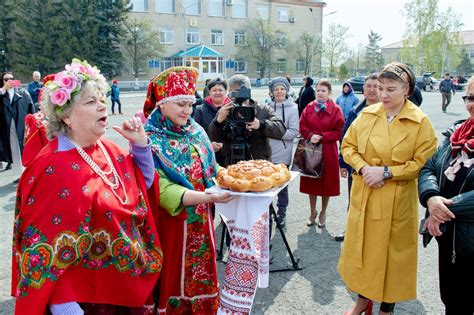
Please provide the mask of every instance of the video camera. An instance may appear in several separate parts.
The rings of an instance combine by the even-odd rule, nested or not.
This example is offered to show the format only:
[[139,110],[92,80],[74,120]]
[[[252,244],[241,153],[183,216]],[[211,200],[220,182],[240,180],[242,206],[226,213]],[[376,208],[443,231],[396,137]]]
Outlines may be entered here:
[[246,124],[255,121],[256,113],[254,106],[244,106],[243,103],[251,98],[251,90],[244,86],[241,86],[238,90],[230,92],[229,97],[235,104],[234,108],[230,112],[228,117],[225,122],[223,130],[231,141],[231,156],[232,164],[245,159],[245,147],[247,146],[246,139],[248,135],[246,127]]
[[229,97],[234,103],[236,105],[231,111],[229,116],[229,120],[236,122],[246,123],[251,122],[255,119],[255,110],[253,107],[243,106],[243,103],[251,98],[251,90],[244,86],[241,86],[238,90],[230,92]]

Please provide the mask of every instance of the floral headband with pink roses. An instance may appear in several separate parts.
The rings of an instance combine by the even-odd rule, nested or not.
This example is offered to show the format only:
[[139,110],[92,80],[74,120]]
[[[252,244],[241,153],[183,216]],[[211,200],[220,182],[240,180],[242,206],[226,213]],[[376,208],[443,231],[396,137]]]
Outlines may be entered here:
[[50,101],[55,107],[56,112],[61,113],[66,107],[70,106],[72,98],[80,92],[82,87],[82,84],[89,80],[101,81],[105,82],[105,79],[96,66],[92,67],[87,61],[81,61],[78,59],[74,58],[71,63],[65,66],[65,70],[55,74],[53,79],[45,83],[45,87],[50,91],[49,95]]

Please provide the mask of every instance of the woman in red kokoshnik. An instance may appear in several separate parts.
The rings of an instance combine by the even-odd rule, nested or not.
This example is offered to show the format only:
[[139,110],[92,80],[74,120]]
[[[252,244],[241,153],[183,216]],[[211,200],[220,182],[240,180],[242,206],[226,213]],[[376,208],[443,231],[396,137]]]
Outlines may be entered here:
[[153,314],[152,291],[158,279],[162,263],[162,252],[147,194],[153,192],[158,183],[154,178],[151,150],[141,123],[135,118],[124,121],[121,127],[113,128],[129,141],[132,155],[125,151],[112,142],[102,138],[106,130],[107,120],[106,100],[107,84],[98,69],[75,59],[45,85],[42,103],[48,114],[47,133],[51,140],[31,162],[22,176],[18,187],[14,229],[12,293],[16,298],[15,314]]
[[157,213],[160,224],[158,230],[164,253],[163,268],[159,283],[159,301],[158,310],[160,314],[216,314],[218,306],[219,294],[216,263],[214,228],[209,205],[214,202],[228,202],[232,198],[227,194],[205,194],[204,189],[213,185],[212,178],[216,175],[217,165],[210,141],[205,132],[191,117],[195,88],[195,81],[198,75],[197,69],[190,67],[176,67],[167,69],[151,80],[144,108],[145,115],[149,115],[146,130],[150,138],[155,166],[160,176],[160,199]]

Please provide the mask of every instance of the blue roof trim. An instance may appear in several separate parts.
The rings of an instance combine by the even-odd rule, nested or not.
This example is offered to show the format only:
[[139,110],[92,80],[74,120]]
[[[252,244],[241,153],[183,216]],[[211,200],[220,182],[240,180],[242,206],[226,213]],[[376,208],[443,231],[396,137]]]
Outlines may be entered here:
[[200,46],[191,47],[184,51],[181,51],[171,56],[171,58],[185,57],[225,57],[225,55],[216,51],[211,48],[204,45],[198,45]]

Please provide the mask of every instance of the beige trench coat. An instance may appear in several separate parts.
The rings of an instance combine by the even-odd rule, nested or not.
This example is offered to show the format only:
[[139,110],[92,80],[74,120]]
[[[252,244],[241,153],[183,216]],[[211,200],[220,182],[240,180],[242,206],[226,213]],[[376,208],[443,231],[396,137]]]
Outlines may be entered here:
[[[338,271],[349,289],[375,301],[391,303],[416,298],[418,209],[417,180],[420,169],[436,150],[437,138],[430,120],[417,106],[407,100],[401,111],[392,122],[388,123],[386,113],[381,103],[367,107],[353,123],[348,130],[342,144],[343,159],[354,168],[350,207],[347,221],[345,238],[338,266]],[[359,171],[364,165],[377,166],[389,166],[393,176],[381,188],[373,189],[366,185]]]

